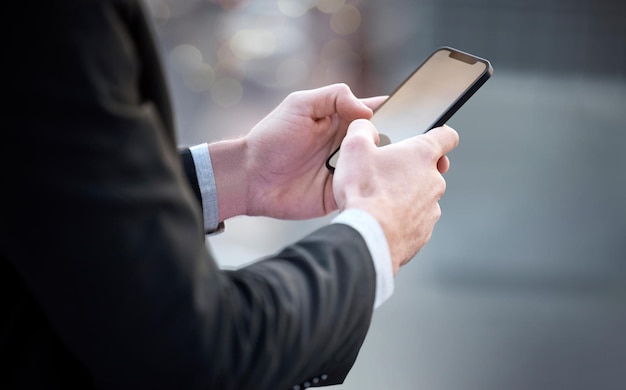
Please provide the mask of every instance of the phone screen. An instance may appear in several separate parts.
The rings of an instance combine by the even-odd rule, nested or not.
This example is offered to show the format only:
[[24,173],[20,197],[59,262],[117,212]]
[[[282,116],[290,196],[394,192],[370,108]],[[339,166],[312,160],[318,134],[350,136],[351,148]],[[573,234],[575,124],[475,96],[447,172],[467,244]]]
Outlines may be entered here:
[[488,69],[488,64],[468,56],[461,56],[449,49],[440,49],[434,53],[401,85],[375,113],[372,120],[378,131],[387,135],[392,143],[427,131],[436,126],[438,121],[455,103]]
[[[375,112],[371,120],[379,132],[387,136],[392,143],[427,131],[435,127],[443,125],[461,106],[490,76],[493,69],[487,60],[447,47],[442,47],[431,54],[390,96]],[[338,158],[338,150],[327,160],[327,166],[332,172]]]

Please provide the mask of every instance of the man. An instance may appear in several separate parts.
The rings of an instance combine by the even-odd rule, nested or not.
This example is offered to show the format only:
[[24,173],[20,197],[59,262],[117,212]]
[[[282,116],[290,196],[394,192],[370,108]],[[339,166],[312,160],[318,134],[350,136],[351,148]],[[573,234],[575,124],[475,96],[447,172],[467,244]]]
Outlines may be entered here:
[[[28,22],[46,31],[33,40],[16,39],[15,57],[28,59],[11,65],[12,77],[30,80],[14,93],[13,99],[33,109],[17,123],[6,144],[23,150],[19,161],[3,152],[5,187],[2,203],[0,281],[5,291],[2,296],[1,343],[3,388],[145,388],[282,389],[341,383],[353,364],[368,329],[373,309],[391,294],[395,272],[426,243],[441,212],[437,202],[446,188],[442,177],[450,163],[445,156],[458,142],[457,134],[447,127],[383,148],[377,148],[378,134],[367,120],[382,99],[357,100],[344,84],[294,93],[243,138],[177,151],[167,95],[149,30],[140,5],[134,1],[66,0],[41,3]],[[294,219],[321,216],[337,209],[342,211],[334,222],[273,255],[235,271],[221,271],[205,248],[204,236],[229,217],[242,214]],[[324,161],[341,142],[342,152],[333,176],[325,169]]]

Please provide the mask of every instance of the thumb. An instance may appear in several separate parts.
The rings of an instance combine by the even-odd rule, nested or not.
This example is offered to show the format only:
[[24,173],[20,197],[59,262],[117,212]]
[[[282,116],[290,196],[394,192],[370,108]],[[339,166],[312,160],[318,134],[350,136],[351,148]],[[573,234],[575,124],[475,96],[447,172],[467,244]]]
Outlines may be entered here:
[[[373,125],[370,121],[363,119],[359,119],[354,121],[349,125],[346,136],[344,137],[340,147],[331,157],[328,164],[334,168],[339,166],[341,161],[346,160],[342,157],[344,153],[350,156],[355,155],[362,156],[369,151],[370,148],[374,148],[379,142],[378,133]],[[350,158],[348,158],[348,163],[349,165]]]
[[356,119],[349,125],[347,133],[340,148],[345,151],[347,150],[374,147],[379,144],[379,134],[374,125],[367,119]]
[[354,95],[349,87],[345,84],[340,83],[327,86],[310,91],[312,104],[313,114],[314,118],[322,118],[336,114],[345,120],[349,122],[355,119],[367,118],[368,120],[373,114],[372,109]]
[[418,136],[422,136],[431,138],[439,148],[439,157],[447,154],[459,145],[459,136],[457,132],[452,128],[446,125],[440,127],[432,129],[426,133]]

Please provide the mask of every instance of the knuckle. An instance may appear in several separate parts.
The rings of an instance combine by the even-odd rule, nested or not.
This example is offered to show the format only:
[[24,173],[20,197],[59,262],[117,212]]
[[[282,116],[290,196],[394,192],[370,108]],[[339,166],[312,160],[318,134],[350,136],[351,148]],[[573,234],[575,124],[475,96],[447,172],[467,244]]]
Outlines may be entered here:
[[429,137],[428,139],[427,137],[430,154],[429,156],[431,160],[433,160],[437,161],[443,154],[443,150],[441,144],[434,138]]
[[301,102],[305,100],[307,91],[296,91],[289,93],[285,99],[285,101],[293,103]]
[[425,136],[421,136],[416,138],[416,145],[418,152],[421,157],[427,161],[438,161],[442,154],[442,149],[440,144],[436,140],[431,137]]
[[443,176],[442,175],[438,175],[438,184],[437,186],[438,194],[440,197],[444,195],[447,188],[447,183]]
[[434,216],[435,222],[439,220],[441,218],[442,212],[441,208],[438,202],[437,203],[435,207],[434,214]]
[[366,147],[366,136],[362,133],[356,133],[352,132],[350,136],[345,137],[342,143],[341,148],[346,151],[363,151]]
[[337,83],[332,86],[333,90],[331,95],[334,102],[334,106],[336,107],[336,111],[340,111],[340,106],[345,106],[346,102],[348,102],[352,99],[353,95],[351,90],[349,86],[344,83]]
[[334,85],[335,90],[336,89],[338,93],[343,94],[347,93],[351,93],[351,90],[349,86],[345,83],[337,83],[335,84]]
[[349,126],[347,134],[350,138],[358,136],[367,136],[373,134],[375,130],[372,124],[368,121],[364,119],[357,119],[352,122]]

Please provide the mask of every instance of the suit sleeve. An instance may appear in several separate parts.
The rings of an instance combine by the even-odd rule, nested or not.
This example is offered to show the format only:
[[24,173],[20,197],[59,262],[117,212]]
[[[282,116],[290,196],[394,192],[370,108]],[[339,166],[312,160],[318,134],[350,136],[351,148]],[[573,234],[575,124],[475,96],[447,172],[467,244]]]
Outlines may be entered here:
[[[238,271],[221,272],[205,247],[201,211],[157,101],[148,98],[142,89],[144,69],[151,66],[140,53],[136,37],[124,21],[130,16],[106,2],[46,2],[38,22],[50,30],[28,49],[55,61],[42,68],[36,61],[17,71],[34,77],[16,96],[38,109],[22,121],[10,141],[12,145],[28,145],[28,159],[16,165],[8,181],[2,204],[2,250],[41,308],[55,335],[86,367],[97,386],[104,388],[157,388],[282,389],[299,383],[324,384],[341,383],[352,365],[369,327],[374,297],[375,274],[370,255],[360,235],[350,227],[338,224],[325,227],[285,249]],[[11,162],[3,155],[3,165]]]
[[199,204],[202,204],[202,199],[200,187],[196,171],[196,167],[190,149],[187,147],[182,147],[178,149],[178,150],[181,161],[185,175],[189,184],[192,189],[195,196],[196,200]]
[[183,148],[180,153],[185,173],[197,199],[202,208],[203,222],[205,233],[209,234],[221,232],[225,229],[225,223],[219,219],[219,213],[217,199],[217,190],[207,144],[203,143],[189,148]]

